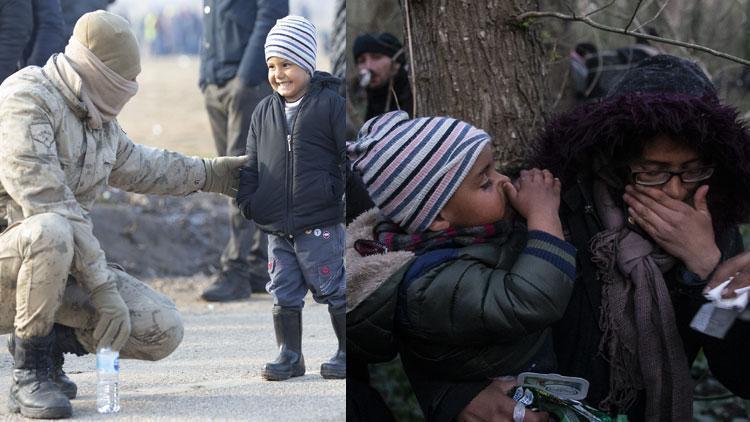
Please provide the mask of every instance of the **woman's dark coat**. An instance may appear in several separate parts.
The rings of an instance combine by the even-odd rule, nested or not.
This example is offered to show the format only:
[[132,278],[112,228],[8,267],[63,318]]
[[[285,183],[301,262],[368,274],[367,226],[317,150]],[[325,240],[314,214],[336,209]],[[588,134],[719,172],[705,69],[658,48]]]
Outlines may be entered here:
[[[587,401],[596,404],[609,392],[609,368],[599,348],[602,334],[598,324],[601,304],[601,285],[596,275],[596,266],[591,262],[590,239],[603,229],[593,206],[592,183],[594,174],[604,175],[615,199],[623,193],[626,161],[640,155],[640,147],[633,140],[648,140],[659,134],[666,134],[692,148],[716,165],[715,175],[707,182],[710,186],[708,201],[718,245],[725,260],[744,250],[737,224],[747,222],[750,215],[750,139],[747,129],[733,108],[720,104],[708,81],[702,86],[700,77],[686,82],[674,80],[675,86],[662,90],[654,84],[658,77],[621,86],[623,94],[585,105],[552,120],[539,139],[539,148],[532,164],[541,168],[548,168],[561,179],[563,188],[560,213],[567,239],[577,248],[577,276],[572,297],[562,320],[555,327],[554,343],[560,374],[585,377],[591,384]],[[703,349],[713,375],[733,393],[744,398],[750,398],[750,322],[738,320],[722,341],[690,329],[689,323],[701,305],[706,302],[701,293],[706,282],[680,264],[665,274],[675,311],[677,325],[689,363],[693,362],[699,350]],[[438,380],[414,367],[405,367],[415,392],[436,402],[452,404],[433,416],[436,420],[450,419],[468,404],[490,382],[454,383]],[[629,413],[633,420],[641,420],[643,400],[639,400]],[[705,95],[697,96],[690,94],[705,87]]]

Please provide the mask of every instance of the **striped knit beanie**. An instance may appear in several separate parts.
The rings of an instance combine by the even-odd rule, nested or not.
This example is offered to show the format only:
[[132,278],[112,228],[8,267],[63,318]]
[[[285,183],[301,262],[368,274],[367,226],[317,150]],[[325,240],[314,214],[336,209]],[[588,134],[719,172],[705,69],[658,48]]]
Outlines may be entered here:
[[303,17],[290,15],[278,20],[268,33],[264,47],[265,51],[265,61],[272,57],[280,57],[288,60],[305,69],[311,76],[315,70],[317,46],[315,26]]
[[410,233],[420,233],[426,231],[467,175],[483,148],[491,140],[487,133],[464,122],[448,117],[428,117],[409,120],[407,112],[395,111],[370,119],[360,130],[357,141],[347,146],[353,169],[361,174],[364,184],[371,198],[385,216]]

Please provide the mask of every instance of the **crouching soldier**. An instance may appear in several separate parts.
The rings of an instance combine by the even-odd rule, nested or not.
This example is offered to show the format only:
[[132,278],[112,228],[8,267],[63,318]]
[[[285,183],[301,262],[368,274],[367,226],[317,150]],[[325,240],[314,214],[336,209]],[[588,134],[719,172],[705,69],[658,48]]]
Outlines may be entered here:
[[184,195],[198,190],[235,195],[239,167],[245,162],[245,157],[197,158],[134,144],[114,120],[126,102],[135,95],[138,85],[135,80],[140,71],[139,49],[134,35],[125,19],[102,10],[81,16],[64,53],[55,55],[42,67],[29,66],[8,78],[0,87],[0,209],[8,225],[0,236],[0,333],[12,333],[8,346],[15,359],[9,403],[10,411],[37,418],[60,418],[72,415],[70,400],[76,396],[76,385],[62,372],[63,353],[92,353],[104,345],[120,351],[122,358],[158,360],[168,356],[182,342],[183,325],[173,302],[122,271],[108,265],[93,231],[89,212],[97,196],[109,185],[131,192],[159,194]]

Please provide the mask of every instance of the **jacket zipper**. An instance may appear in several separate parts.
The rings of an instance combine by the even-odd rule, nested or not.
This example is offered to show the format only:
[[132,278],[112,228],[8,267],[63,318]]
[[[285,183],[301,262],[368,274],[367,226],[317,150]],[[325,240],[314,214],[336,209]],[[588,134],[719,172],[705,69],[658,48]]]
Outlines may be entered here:
[[[286,234],[291,236],[294,225],[293,220],[293,210],[294,203],[293,199],[294,185],[294,159],[292,150],[294,129],[296,128],[296,124],[304,104],[307,100],[307,97],[302,100],[300,104],[291,126],[288,130],[287,137],[288,152],[287,159],[287,196],[286,200],[287,208]],[[284,100],[282,96],[282,112],[285,106],[283,102]],[[289,180],[289,174],[291,171],[291,183]]]

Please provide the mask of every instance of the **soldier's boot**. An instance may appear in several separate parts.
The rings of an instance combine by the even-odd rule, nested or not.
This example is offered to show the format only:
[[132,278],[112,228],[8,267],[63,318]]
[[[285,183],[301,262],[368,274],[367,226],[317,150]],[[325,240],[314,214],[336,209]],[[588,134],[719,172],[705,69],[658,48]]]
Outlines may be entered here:
[[73,328],[55,323],[54,329],[56,334],[55,344],[53,348],[52,359],[53,363],[52,372],[52,379],[61,389],[69,399],[75,398],[77,393],[77,385],[63,372],[64,356],[65,352],[79,356],[90,354],[78,341]]
[[259,293],[263,294],[268,293],[266,289],[267,284],[271,280],[267,272],[263,273],[250,273],[250,284],[252,293]]
[[201,296],[204,300],[212,302],[223,302],[246,299],[251,296],[251,287],[250,280],[243,274],[238,271],[227,270],[223,270],[214,282],[204,290]]
[[279,349],[279,354],[273,362],[266,363],[262,369],[261,374],[264,379],[274,381],[286,380],[292,377],[304,376],[305,370],[304,358],[301,349],[301,336],[302,332],[301,309],[291,309],[274,306],[273,311],[273,319],[276,338]]
[[320,372],[322,377],[328,379],[342,379],[346,378],[346,315],[345,310],[334,312],[329,310],[333,328],[338,340],[338,349],[335,355],[321,365]]
[[[88,353],[76,339],[73,329],[56,323],[54,327],[55,339],[53,343],[50,356],[52,364],[50,374],[52,381],[57,385],[67,398],[71,400],[75,398],[77,394],[77,386],[66,374],[63,369],[64,363],[64,353],[73,353],[80,357]],[[8,350],[12,356],[15,354],[15,336],[9,336],[7,344]]]
[[15,336],[14,345],[14,366],[8,406],[10,413],[20,413],[27,418],[50,419],[69,418],[72,413],[72,407],[69,400],[56,384],[52,382],[50,370],[52,363],[50,357],[51,351],[55,336],[54,329],[47,336],[24,339]]

